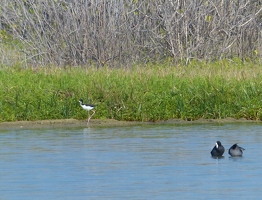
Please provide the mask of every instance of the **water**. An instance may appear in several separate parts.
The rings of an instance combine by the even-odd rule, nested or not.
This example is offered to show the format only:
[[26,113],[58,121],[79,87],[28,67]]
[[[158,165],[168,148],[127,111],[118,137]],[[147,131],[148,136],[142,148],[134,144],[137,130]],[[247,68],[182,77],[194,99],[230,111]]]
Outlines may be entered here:
[[[75,199],[79,200],[130,199],[134,200],[155,199],[260,199],[262,192],[260,185],[262,174],[261,147],[262,137],[261,132],[262,124],[227,124],[223,125],[213,124],[183,125],[152,125],[125,127],[56,129],[52,130],[43,129],[35,130],[16,130],[0,131],[0,200],[43,199],[70,200]],[[220,140],[226,149],[223,159],[215,159],[210,156],[210,152],[217,140]],[[228,148],[236,142],[246,149],[243,157],[233,158],[228,155]]]

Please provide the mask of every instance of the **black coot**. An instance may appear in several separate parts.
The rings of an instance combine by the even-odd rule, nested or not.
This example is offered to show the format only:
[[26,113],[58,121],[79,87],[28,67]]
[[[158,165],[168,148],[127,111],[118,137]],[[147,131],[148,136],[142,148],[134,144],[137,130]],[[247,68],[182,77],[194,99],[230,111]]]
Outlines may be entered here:
[[243,152],[245,149],[241,147],[236,144],[234,144],[229,150],[228,152],[232,157],[237,156],[242,156]]
[[211,152],[211,155],[214,156],[218,157],[223,155],[223,154],[225,150],[223,146],[220,141],[217,141],[214,147]]

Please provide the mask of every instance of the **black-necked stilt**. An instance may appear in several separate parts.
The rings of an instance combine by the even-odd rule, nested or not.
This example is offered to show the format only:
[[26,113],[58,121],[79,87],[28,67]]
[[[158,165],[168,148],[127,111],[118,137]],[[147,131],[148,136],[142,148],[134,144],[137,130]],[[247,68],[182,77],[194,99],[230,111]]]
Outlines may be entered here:
[[221,157],[223,154],[225,150],[223,146],[220,141],[217,141],[214,147],[211,152],[211,155],[217,157]]
[[[92,105],[93,104],[83,104],[83,100],[81,99],[79,100],[80,104],[80,105],[83,109],[88,111],[88,122],[89,122],[91,118],[95,113],[94,109],[93,111],[92,109],[96,106]],[[93,112],[91,116],[90,117],[89,111],[92,110],[92,113]]]
[[237,143],[235,144],[230,148],[228,152],[232,157],[237,156],[242,156],[243,152],[245,149],[237,145]]

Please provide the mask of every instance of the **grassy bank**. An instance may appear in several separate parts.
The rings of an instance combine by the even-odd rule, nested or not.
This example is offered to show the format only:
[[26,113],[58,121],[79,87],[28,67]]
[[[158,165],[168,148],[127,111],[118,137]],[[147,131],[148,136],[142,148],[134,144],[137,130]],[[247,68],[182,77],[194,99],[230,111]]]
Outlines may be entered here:
[[93,118],[113,118],[119,120],[155,121],[176,118],[188,120],[193,120],[201,118],[212,119],[229,117],[262,120],[262,114],[262,66],[250,63],[244,63],[237,61],[221,61],[208,64],[196,62],[186,66],[171,66],[167,64],[140,66],[127,69],[113,69],[103,68],[98,70],[94,68],[70,68],[66,69],[50,68],[36,69],[2,68],[0,72],[0,121],[34,120],[74,118],[79,119],[87,119],[87,113],[79,105],[78,101],[81,97],[85,103],[91,103],[97,105],[95,114]]

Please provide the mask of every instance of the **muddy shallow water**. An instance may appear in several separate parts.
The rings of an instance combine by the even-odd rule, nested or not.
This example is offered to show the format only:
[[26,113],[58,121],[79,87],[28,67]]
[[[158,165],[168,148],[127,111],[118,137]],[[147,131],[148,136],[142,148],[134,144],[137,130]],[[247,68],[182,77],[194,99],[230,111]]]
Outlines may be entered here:
[[115,126],[125,126],[153,124],[188,124],[215,123],[241,123],[245,122],[246,123],[250,122],[252,123],[254,122],[261,123],[261,121],[255,121],[251,120],[241,119],[225,118],[227,119],[201,119],[193,121],[186,121],[178,119],[173,119],[165,121],[151,122],[140,122],[132,121],[134,122],[123,121],[119,121],[112,119],[101,120],[99,119],[93,119],[88,123],[84,120],[69,119],[51,120],[26,121],[6,122],[4,122],[0,123],[0,130],[17,129],[29,129],[48,128],[71,127],[92,127]]

